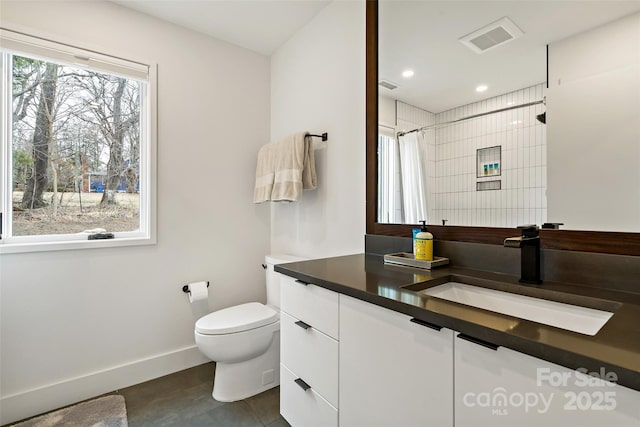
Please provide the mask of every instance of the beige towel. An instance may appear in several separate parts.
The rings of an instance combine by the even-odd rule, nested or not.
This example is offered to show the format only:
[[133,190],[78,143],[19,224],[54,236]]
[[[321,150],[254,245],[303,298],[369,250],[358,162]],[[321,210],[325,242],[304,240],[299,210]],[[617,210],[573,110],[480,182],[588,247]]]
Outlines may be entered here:
[[317,178],[315,165],[315,161],[312,137],[307,133],[305,133],[305,149],[302,176],[303,190],[313,190],[317,188]]
[[296,201],[304,189],[313,189],[317,187],[314,155],[311,138],[307,132],[300,132],[289,136],[281,141],[263,146],[260,150],[258,156],[258,164],[256,170],[256,183],[254,193],[254,203],[260,203],[266,201]]
[[254,203],[260,203],[271,200],[271,194],[273,187],[275,172],[274,157],[272,153],[275,144],[266,144],[259,149],[256,173],[256,177],[254,193]]

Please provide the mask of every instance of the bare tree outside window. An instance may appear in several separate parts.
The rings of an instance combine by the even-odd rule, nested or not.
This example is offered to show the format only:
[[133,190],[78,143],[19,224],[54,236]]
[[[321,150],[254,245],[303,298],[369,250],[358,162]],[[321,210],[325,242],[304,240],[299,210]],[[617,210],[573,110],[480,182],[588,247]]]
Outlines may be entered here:
[[13,104],[12,151],[13,159],[12,189],[13,207],[13,236],[75,233],[90,229],[100,228],[111,232],[132,231],[139,229],[140,113],[141,83],[135,80],[99,72],[14,55],[12,60]]

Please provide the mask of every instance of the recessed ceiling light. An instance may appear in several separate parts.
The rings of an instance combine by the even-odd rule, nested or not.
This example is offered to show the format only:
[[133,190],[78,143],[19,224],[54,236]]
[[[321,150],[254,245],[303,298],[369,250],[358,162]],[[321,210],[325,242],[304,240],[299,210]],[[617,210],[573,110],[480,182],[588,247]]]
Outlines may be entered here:
[[414,75],[414,71],[410,69],[408,69],[402,72],[402,76],[405,78],[409,78],[413,76]]
[[486,85],[478,85],[475,90],[478,92],[485,92],[488,88],[488,86]]

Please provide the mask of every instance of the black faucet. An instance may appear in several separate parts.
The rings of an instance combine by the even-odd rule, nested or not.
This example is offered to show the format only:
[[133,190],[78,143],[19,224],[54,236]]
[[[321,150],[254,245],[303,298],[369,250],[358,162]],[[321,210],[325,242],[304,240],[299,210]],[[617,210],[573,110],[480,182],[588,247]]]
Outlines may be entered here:
[[519,282],[529,284],[538,284],[542,283],[540,269],[540,239],[538,225],[525,225],[516,227],[521,231],[521,236],[517,237],[507,238],[503,241],[505,247],[521,248],[521,278]]

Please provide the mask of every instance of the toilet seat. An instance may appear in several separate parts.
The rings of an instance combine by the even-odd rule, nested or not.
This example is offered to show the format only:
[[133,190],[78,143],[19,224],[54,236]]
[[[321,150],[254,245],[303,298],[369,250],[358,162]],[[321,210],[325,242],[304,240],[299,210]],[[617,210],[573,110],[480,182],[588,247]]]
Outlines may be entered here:
[[217,335],[228,334],[245,331],[261,327],[278,321],[278,313],[271,308],[263,304],[256,302],[251,302],[223,309],[209,314],[199,319],[196,323],[195,328],[196,332],[206,335]]

